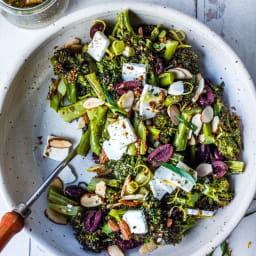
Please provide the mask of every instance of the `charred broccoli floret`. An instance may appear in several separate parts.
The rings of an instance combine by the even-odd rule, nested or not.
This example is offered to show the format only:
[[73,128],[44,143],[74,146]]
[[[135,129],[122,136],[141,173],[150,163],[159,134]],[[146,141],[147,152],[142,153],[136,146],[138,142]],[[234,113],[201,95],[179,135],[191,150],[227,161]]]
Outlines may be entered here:
[[206,184],[197,184],[197,189],[198,189],[205,195],[210,198],[214,201],[221,207],[225,206],[226,205],[232,200],[234,195],[230,188],[230,185],[227,179],[223,177],[221,178],[216,180],[212,183]]
[[180,48],[176,50],[176,51],[168,64],[168,67],[173,68],[179,66],[181,66],[189,70],[194,74],[198,73],[199,71],[199,56],[193,51],[188,48]]

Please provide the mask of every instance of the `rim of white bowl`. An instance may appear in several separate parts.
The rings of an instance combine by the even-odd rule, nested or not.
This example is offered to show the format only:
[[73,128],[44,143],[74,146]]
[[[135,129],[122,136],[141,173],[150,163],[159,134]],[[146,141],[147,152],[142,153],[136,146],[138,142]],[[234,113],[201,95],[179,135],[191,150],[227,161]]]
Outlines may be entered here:
[[[22,56],[17,62],[13,69],[9,71],[10,75],[7,80],[8,90],[0,90],[0,110],[1,110],[10,85],[11,85],[16,76],[16,75],[27,59],[32,55],[34,51],[42,45],[45,41],[63,28],[87,17],[99,14],[104,10],[115,11],[118,13],[119,10],[130,9],[134,11],[146,9],[150,11],[155,10],[157,14],[160,10],[163,16],[167,15],[178,16],[192,23],[196,24],[198,30],[204,31],[209,37],[217,43],[218,47],[227,52],[230,57],[234,59],[234,62],[238,60],[237,65],[243,75],[245,81],[247,80],[247,86],[256,100],[256,91],[253,80],[242,61],[228,44],[218,35],[211,29],[193,17],[171,8],[159,5],[148,3],[138,3],[135,1],[113,1],[113,0],[106,3],[99,3],[94,5],[72,13],[62,18],[51,25],[42,32],[41,37],[37,38],[33,43],[33,48],[30,44],[24,51]],[[189,255],[192,256],[198,256],[198,253],[205,255],[224,241],[239,223],[250,205],[256,191],[256,178],[254,184],[255,189],[251,193],[249,197],[245,198],[241,204],[241,210],[234,218],[232,222],[231,221],[225,225],[225,231],[223,231],[221,235],[213,238],[210,243],[206,244],[199,249],[201,250]],[[37,240],[47,251],[61,256],[62,254],[59,250],[55,248],[37,234],[32,234],[25,225],[24,231]],[[0,162],[0,184],[1,188],[0,193],[8,208],[10,209],[14,203],[3,183],[3,173]]]

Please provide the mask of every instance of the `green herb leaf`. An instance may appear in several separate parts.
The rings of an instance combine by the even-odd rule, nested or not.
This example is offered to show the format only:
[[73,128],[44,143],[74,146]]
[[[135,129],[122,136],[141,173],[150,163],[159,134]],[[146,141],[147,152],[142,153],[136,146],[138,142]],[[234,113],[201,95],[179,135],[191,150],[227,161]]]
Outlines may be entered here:
[[159,161],[153,161],[160,165],[167,168],[180,175],[181,176],[182,176],[186,178],[192,182],[194,186],[196,183],[196,182],[193,176],[192,176],[187,172],[175,166],[174,165]]
[[194,125],[192,123],[188,122],[182,118],[176,115],[175,116],[175,117],[178,121],[182,123],[194,132],[197,130],[197,127]]

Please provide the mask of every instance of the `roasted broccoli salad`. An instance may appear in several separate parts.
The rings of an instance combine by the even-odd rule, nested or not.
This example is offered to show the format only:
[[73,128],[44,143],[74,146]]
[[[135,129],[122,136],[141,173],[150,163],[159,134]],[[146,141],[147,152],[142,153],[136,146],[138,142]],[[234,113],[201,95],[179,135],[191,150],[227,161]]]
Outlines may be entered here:
[[[95,20],[90,31],[91,41],[87,44],[76,38],[69,40],[62,48],[56,49],[51,59],[55,75],[50,87],[48,97],[51,106],[65,122],[77,122],[77,128],[82,130],[82,137],[76,152],[85,157],[91,149],[95,165],[85,171],[94,172],[95,176],[86,185],[81,179],[78,185],[66,185],[63,179],[68,176],[63,174],[56,178],[49,188],[48,194],[49,206],[45,213],[48,218],[58,224],[71,224],[76,238],[85,250],[100,252],[106,249],[109,255],[124,255],[125,251],[137,247],[142,254],[146,254],[164,245],[179,243],[184,235],[194,226],[200,218],[214,218],[216,211],[230,203],[234,196],[229,177],[233,174],[243,173],[244,163],[238,160],[242,142],[238,116],[234,113],[230,113],[222,98],[224,83],[217,85],[200,74],[199,58],[197,54],[186,41],[186,36],[183,31],[156,25],[131,26],[128,9],[118,14],[115,26],[108,25],[102,20]],[[58,137],[49,137],[45,155],[56,160],[61,160],[67,155],[72,144],[70,140]]]

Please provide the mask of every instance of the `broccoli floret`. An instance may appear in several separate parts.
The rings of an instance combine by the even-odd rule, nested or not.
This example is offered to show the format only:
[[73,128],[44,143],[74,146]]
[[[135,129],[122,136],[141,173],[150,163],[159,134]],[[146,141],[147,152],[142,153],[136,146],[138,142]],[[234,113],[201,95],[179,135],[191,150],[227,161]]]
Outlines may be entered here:
[[106,167],[112,169],[114,175],[116,179],[118,179],[122,181],[129,175],[136,177],[140,169],[135,167],[140,164],[144,164],[144,160],[143,160],[142,156],[133,156],[125,155],[122,159],[117,161],[115,160],[111,160],[106,163]]
[[174,128],[168,115],[164,113],[158,113],[155,117],[153,121],[154,125],[160,130],[159,140],[164,144],[166,144],[170,142],[171,138],[175,133],[176,129]]
[[180,48],[176,50],[173,56],[168,64],[168,67],[173,68],[179,66],[183,66],[181,67],[186,68],[189,70],[194,74],[198,73],[199,71],[199,57],[195,52],[188,48]]
[[226,205],[232,200],[234,195],[230,188],[230,185],[227,179],[223,177],[221,178],[216,180],[212,183],[206,184],[198,184],[196,185],[196,189],[198,189],[205,195],[210,198],[214,201],[221,207],[225,206]]

